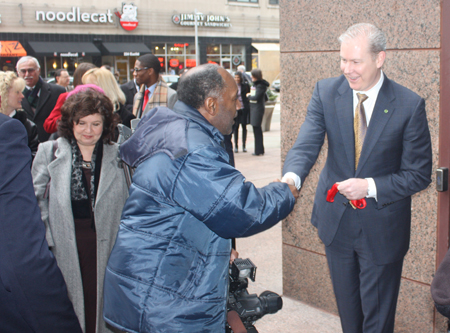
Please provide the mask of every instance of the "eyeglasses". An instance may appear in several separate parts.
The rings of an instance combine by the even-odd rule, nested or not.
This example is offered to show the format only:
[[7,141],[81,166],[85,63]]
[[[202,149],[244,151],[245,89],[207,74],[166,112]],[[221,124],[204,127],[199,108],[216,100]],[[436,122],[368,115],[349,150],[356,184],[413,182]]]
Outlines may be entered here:
[[23,69],[19,70],[20,73],[24,75],[28,72],[30,74],[32,74],[37,70],[33,68],[29,68],[27,69]]
[[137,73],[141,71],[141,70],[145,70],[149,69],[148,67],[145,67],[141,68],[135,68],[131,69],[132,74],[134,72],[136,72]]

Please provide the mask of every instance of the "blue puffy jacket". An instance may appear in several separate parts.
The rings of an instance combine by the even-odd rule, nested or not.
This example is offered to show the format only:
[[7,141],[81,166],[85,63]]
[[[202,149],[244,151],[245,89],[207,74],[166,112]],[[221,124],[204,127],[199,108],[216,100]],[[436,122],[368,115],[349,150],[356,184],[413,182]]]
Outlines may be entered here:
[[110,256],[105,277],[104,290],[104,317],[107,322],[120,329],[130,332],[224,332],[225,328],[229,261],[231,246],[230,238],[250,236],[269,228],[288,215],[296,202],[286,183],[273,183],[260,189],[248,182],[240,172],[228,164],[228,156],[221,144],[224,136],[197,111],[178,100],[173,111],[164,107],[155,108],[143,117],[135,134],[121,146],[121,156],[124,161],[136,168],[129,196],[123,211],[122,220],[115,245]]

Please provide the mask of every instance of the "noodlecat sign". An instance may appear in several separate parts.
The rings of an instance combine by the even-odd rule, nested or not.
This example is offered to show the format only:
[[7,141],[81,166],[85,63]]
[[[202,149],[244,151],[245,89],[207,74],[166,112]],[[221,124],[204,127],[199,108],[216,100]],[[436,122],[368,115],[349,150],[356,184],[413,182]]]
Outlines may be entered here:
[[52,22],[56,21],[63,22],[65,21],[70,22],[78,22],[91,23],[89,22],[98,23],[114,23],[113,18],[113,13],[108,9],[106,13],[92,13],[82,12],[79,7],[72,7],[72,11],[66,12],[58,11],[60,12],[48,11],[36,11],[36,21],[41,21],[45,22],[47,21]]

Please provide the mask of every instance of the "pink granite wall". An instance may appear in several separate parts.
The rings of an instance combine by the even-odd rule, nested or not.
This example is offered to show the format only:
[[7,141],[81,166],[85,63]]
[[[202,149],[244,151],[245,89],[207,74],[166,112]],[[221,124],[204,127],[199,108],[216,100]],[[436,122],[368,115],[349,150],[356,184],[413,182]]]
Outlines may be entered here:
[[[388,77],[416,92],[426,100],[427,112],[433,147],[433,170],[437,167],[438,155],[440,68],[440,31],[441,9],[439,0],[403,0],[356,1],[348,0],[333,1],[317,0],[302,0],[296,1],[280,0],[281,73],[282,81],[281,133],[282,161],[293,143],[306,114],[306,109],[317,81],[324,78],[340,75],[338,36],[354,23],[368,22],[379,26],[387,36],[387,59],[383,70]],[[284,294],[335,313],[336,307],[324,251],[324,247],[310,221],[313,199],[319,175],[325,161],[327,148],[325,143],[317,161],[305,183],[294,211],[283,224],[283,272]],[[433,182],[428,189],[413,197],[411,247],[405,259],[402,282],[396,320],[396,332],[444,332],[444,319],[435,313],[429,290],[436,263],[437,195],[433,176]]]

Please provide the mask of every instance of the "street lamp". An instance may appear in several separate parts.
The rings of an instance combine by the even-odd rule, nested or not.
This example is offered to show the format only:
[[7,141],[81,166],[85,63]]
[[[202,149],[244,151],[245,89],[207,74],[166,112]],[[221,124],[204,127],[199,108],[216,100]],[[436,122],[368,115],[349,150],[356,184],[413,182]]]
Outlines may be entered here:
[[196,8],[194,12],[194,21],[195,27],[194,25],[195,31],[195,46],[196,62],[196,66],[200,65],[199,64],[199,54],[198,37],[198,24],[197,15],[202,15],[202,13],[199,13]]

